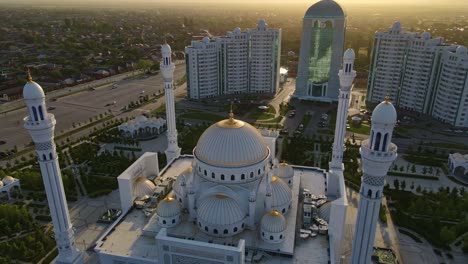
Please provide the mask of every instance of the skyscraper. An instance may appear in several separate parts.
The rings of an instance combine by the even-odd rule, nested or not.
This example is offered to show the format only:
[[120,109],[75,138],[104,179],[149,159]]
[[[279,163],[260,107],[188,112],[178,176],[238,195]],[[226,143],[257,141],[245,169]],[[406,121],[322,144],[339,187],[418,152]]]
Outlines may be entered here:
[[303,19],[303,27],[297,81],[296,86],[295,97],[302,99],[308,99],[322,101],[336,101],[339,93],[339,83],[338,74],[344,47],[344,40],[346,24],[346,17],[345,13],[338,3],[332,0],[321,0],[310,7],[307,11]]
[[28,81],[23,89],[23,95],[28,111],[28,116],[24,118],[24,126],[30,134],[35,145],[48,203],[52,220],[55,238],[58,250],[58,255],[54,263],[83,263],[83,255],[76,247],[74,241],[74,232],[72,224],[70,220],[60,169],[54,141],[54,132],[56,121],[54,115],[47,112],[47,108],[45,102],[45,95],[40,85],[33,81],[28,73]]
[[243,31],[237,28],[223,36],[211,39],[207,37],[200,41],[192,41],[191,46],[186,47],[187,95],[193,99],[199,99],[231,94],[264,93],[276,94],[279,84],[279,76],[281,41],[281,29],[275,29],[269,28],[264,20],[259,20],[256,28]]
[[374,109],[371,119],[371,137],[362,142],[360,149],[363,175],[360,191],[360,198],[353,246],[351,264],[367,264],[371,263],[371,258],[375,237],[376,228],[383,192],[385,177],[392,163],[397,157],[397,146],[391,142],[393,130],[397,120],[397,114],[393,105],[389,102],[387,98]]

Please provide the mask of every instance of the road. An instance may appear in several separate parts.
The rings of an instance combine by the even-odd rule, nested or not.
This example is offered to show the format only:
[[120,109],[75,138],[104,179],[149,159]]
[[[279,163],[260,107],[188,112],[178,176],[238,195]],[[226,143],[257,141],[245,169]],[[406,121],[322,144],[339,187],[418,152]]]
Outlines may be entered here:
[[[113,89],[111,84],[99,87],[94,90],[88,90],[60,98],[53,102],[47,97],[47,106],[56,108],[50,112],[54,114],[57,121],[56,130],[56,136],[62,132],[72,128],[72,124],[82,123],[107,111],[110,109],[115,116],[121,113],[120,109],[128,104],[132,101],[137,101],[140,95],[152,94],[163,90],[164,85],[161,74],[148,77],[141,76],[134,79],[124,80],[116,82],[117,88]],[[0,116],[0,122],[2,125],[0,132],[0,140],[6,141],[6,144],[0,145],[0,151],[11,149],[16,145],[19,150],[23,149],[31,140],[29,135],[23,127],[22,119],[27,115],[27,109],[23,108],[11,112],[5,113]],[[185,64],[180,64],[176,66],[173,79],[178,80],[185,74]],[[111,103],[116,100],[116,105],[105,106]]]

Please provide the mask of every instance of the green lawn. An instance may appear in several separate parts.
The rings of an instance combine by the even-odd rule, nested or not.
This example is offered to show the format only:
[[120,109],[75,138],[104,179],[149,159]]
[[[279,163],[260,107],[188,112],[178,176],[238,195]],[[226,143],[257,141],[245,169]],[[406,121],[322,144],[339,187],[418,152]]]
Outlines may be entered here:
[[226,119],[226,117],[214,114],[203,112],[193,112],[191,113],[183,114],[179,116],[181,118],[190,119],[205,120],[210,121],[214,121],[216,122],[221,120]]
[[435,147],[450,148],[457,149],[468,150],[468,146],[461,144],[456,143],[452,143],[438,142],[439,143],[434,143],[424,144],[427,145]]
[[162,104],[161,106],[157,108],[152,110],[150,113],[152,115],[159,115],[165,113],[166,110],[165,105],[166,104]]
[[349,132],[368,135],[370,134],[370,126],[362,124],[359,126],[357,126],[351,125],[349,129],[348,130]]

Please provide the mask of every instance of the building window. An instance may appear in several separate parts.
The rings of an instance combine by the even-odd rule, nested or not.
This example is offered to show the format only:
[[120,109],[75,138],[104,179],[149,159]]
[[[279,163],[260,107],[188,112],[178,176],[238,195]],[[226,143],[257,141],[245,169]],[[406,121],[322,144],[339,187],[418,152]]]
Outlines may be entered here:
[[261,171],[262,170],[258,169],[258,175],[260,175]]
[[254,174],[252,171],[250,174],[250,178],[253,178]]
[[241,176],[241,180],[245,180],[245,174],[242,174]]
[[205,226],[204,230],[205,228],[205,232],[206,230],[208,233],[209,230],[207,226]]
[[228,229],[224,229],[223,233],[226,234],[228,234]]
[[283,237],[282,233],[279,238],[282,239]]
[[262,233],[262,237],[266,236],[265,235],[263,231]]
[[234,181],[235,180],[235,176],[233,175],[231,175],[231,181]]
[[163,220],[163,224],[166,224],[166,220]]
[[213,180],[215,177],[215,173],[213,171],[212,176]]
[[207,172],[208,171],[204,170],[204,175],[207,176]]
[[38,106],[38,110],[40,119],[43,120],[44,120],[43,112],[42,107],[43,106]]
[[176,223],[175,222],[175,219],[172,219],[172,224]]
[[234,233],[238,231],[238,228],[236,227],[235,226],[233,230],[234,232]]
[[245,224],[243,222],[242,224],[242,228],[244,228]]
[[270,240],[273,240],[274,239],[273,236],[270,236]]
[[221,180],[224,180],[225,179],[224,174],[221,174]]
[[218,234],[218,230],[216,229],[213,230],[214,234]]

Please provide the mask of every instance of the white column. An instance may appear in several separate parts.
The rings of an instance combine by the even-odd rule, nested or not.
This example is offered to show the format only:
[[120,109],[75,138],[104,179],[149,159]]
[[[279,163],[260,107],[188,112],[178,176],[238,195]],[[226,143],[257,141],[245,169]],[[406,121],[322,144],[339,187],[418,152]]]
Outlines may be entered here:
[[178,147],[177,138],[177,134],[175,116],[174,88],[173,85],[173,75],[175,67],[174,63],[172,63],[171,58],[172,53],[169,45],[165,44],[161,47],[162,59],[160,66],[164,81],[165,93],[166,110],[167,132],[168,147],[165,153],[166,153],[167,163],[168,163],[173,159],[179,157],[181,149]]
[[[58,250],[58,255],[54,263],[83,263],[83,255],[76,247],[74,241],[74,233],[68,210],[66,198],[62,180],[60,168],[54,142],[54,131],[56,122],[53,114],[47,113],[45,101],[45,96],[41,87],[28,76],[28,83],[24,86],[23,94],[27,106],[33,113],[24,118],[24,126],[30,134],[35,145],[45,189]],[[41,113],[37,115],[35,113]]]
[[251,230],[255,230],[255,220],[256,198],[256,194],[255,192],[251,192],[250,194],[249,201],[249,227]]
[[343,166],[342,162],[344,150],[344,140],[346,132],[346,124],[347,120],[350,96],[354,79],[356,75],[356,71],[353,70],[353,67],[355,56],[353,49],[349,49],[344,52],[342,69],[340,70],[338,74],[340,81],[340,91],[338,100],[337,115],[335,127],[335,133],[332,154],[332,159],[329,165],[330,171],[327,178],[327,195],[337,197],[343,195],[340,190],[340,181],[345,181],[342,177],[343,174],[337,171],[343,171]]

